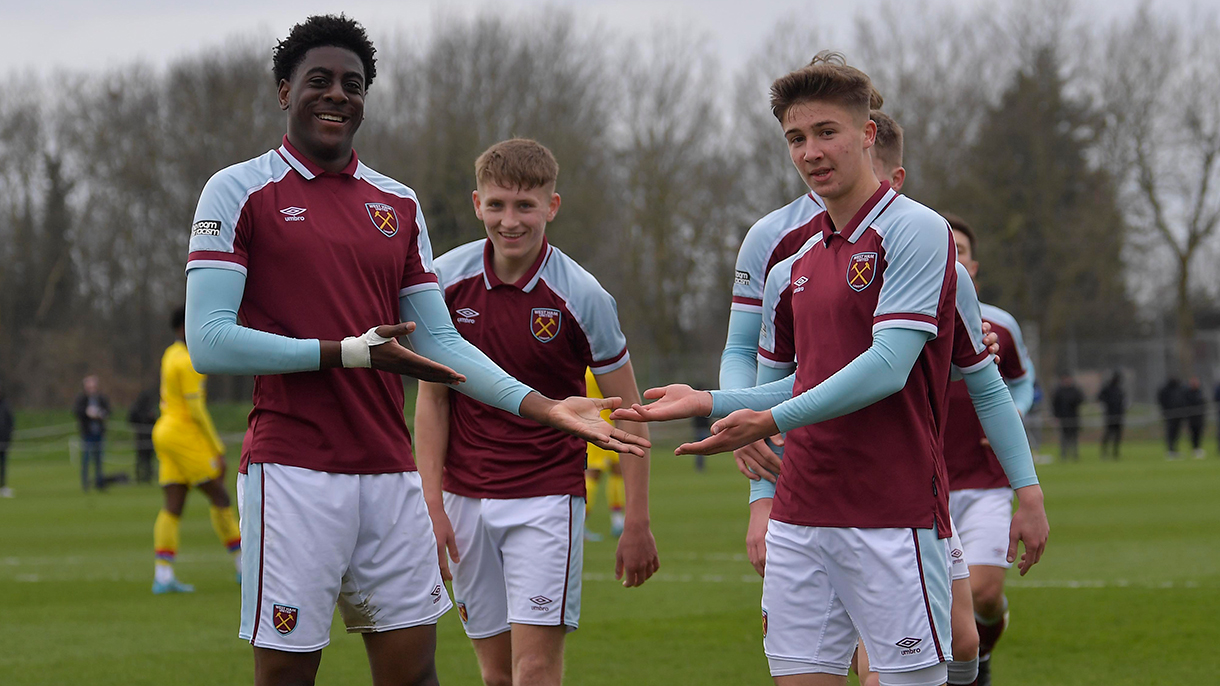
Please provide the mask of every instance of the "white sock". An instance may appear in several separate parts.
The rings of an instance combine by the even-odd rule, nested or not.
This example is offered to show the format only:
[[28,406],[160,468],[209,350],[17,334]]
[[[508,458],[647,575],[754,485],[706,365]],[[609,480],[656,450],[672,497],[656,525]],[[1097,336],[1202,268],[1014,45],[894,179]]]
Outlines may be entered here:
[[166,562],[158,561],[155,565],[155,581],[160,584],[164,584],[172,582],[175,577],[172,565]]
[[610,517],[613,527],[623,527],[625,522],[625,514],[621,511],[610,511]]
[[975,683],[978,677],[979,659],[977,655],[970,661],[952,661],[948,663],[948,679],[947,683],[952,685],[963,684],[967,685]]

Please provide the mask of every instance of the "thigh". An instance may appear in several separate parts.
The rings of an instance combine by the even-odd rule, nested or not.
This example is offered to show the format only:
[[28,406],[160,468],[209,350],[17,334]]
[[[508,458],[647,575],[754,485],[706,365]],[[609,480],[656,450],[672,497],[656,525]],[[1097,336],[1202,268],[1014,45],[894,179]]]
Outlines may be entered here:
[[436,634],[435,623],[382,632],[363,633],[363,637],[371,668],[373,686],[401,686],[405,684],[420,686],[438,683],[435,666]]
[[424,501],[420,477],[416,471],[399,473],[359,475],[359,530],[342,585],[338,605],[349,632],[380,632],[432,624],[452,606],[443,584],[438,563],[436,541]]
[[[454,530],[460,562],[450,562],[454,598],[464,630],[472,640],[486,639],[509,632],[507,601],[503,562],[500,556],[499,545],[485,525],[482,515],[483,500],[449,493],[444,493],[444,506]],[[507,646],[508,638],[506,634],[503,642]],[[504,667],[505,673],[511,667]]]
[[484,501],[484,518],[494,537],[500,540],[500,553],[503,563],[509,623],[548,626],[565,626],[572,631],[579,626],[585,499],[566,495],[531,498]]
[[822,548],[827,572],[831,584],[861,635],[867,648],[871,670],[882,674],[882,684],[888,683],[885,674],[912,672],[943,663],[948,659],[951,642],[951,588],[947,548],[949,539],[938,539],[935,529],[870,529],[824,528]]
[[951,504],[956,503],[958,507],[951,507],[953,522],[959,534],[968,566],[988,565],[1006,568],[1012,565],[1006,560],[1012,516],[1012,490],[1008,488],[968,489],[951,493]]
[[312,652],[328,645],[331,621],[343,574],[349,563],[359,528],[359,476],[327,473],[275,464],[251,464],[241,484],[242,584],[242,618],[239,636],[257,647],[292,652]]
[[766,536],[767,564],[762,599],[763,642],[772,677],[779,677],[815,674],[846,676],[859,636],[827,573],[820,537],[821,529],[770,520]]

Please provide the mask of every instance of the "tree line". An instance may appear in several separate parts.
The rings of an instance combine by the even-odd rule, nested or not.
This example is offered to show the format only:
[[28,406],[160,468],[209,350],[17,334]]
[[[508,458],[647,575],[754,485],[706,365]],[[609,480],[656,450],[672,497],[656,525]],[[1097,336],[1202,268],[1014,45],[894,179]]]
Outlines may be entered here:
[[[680,377],[712,383],[726,323],[733,261],[741,238],[755,220],[804,192],[767,103],[768,85],[824,48],[839,49],[873,76],[890,112],[906,129],[907,195],[963,217],[980,233],[981,296],[1037,327],[1044,365],[1058,364],[1058,343],[1074,337],[1131,335],[1152,318],[1168,312],[1182,341],[1192,337],[1195,315],[1215,300],[1216,271],[1204,268],[1220,216],[1220,49],[1215,45],[1216,17],[1158,17],[1147,6],[1106,26],[1094,26],[1060,3],[1009,3],[1003,11],[894,4],[860,19],[853,37],[833,36],[804,16],[781,22],[752,58],[739,65],[722,65],[701,38],[668,28],[629,38],[564,13],[440,21],[424,43],[406,34],[379,42],[379,76],[371,87],[356,150],[367,164],[414,187],[420,197],[436,254],[484,235],[470,206],[474,159],[487,145],[512,135],[536,138],[552,149],[561,165],[562,212],[548,230],[551,241],[591,270],[615,296],[638,368],[650,383]],[[212,172],[275,147],[285,129],[270,72],[271,39],[237,37],[159,68],[136,62],[106,71],[8,77],[0,109],[0,381],[18,404],[63,404],[86,372],[100,373],[120,400],[155,383],[170,310],[182,302],[189,226],[200,190]],[[248,380],[213,380],[213,393],[248,394]],[[1179,362],[1190,365],[1190,345],[1182,344]]]

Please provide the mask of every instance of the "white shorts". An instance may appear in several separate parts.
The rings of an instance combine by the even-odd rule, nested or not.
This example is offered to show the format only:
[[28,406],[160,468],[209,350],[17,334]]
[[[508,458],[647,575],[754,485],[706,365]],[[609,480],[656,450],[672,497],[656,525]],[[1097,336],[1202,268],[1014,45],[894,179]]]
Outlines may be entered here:
[[967,489],[950,492],[950,511],[952,521],[957,525],[967,562],[970,566],[985,565],[1007,568],[1012,565],[1007,560],[1010,528],[1013,515],[1013,490],[1009,488]]
[[569,631],[577,629],[580,611],[585,505],[584,498],[562,495],[514,499],[477,499],[445,492],[444,506],[455,533],[460,563],[451,563],[453,593],[465,631],[471,639],[487,638],[510,630],[512,623],[545,626],[567,626]]
[[950,522],[952,536],[949,540],[948,551],[952,582],[969,578],[969,566],[966,560],[962,543],[955,525],[951,517]]
[[419,473],[413,472],[378,474],[337,474],[275,464],[249,464],[248,474],[239,475],[237,487],[242,538],[242,592],[240,637],[259,647],[295,652],[317,651],[328,644],[336,602],[349,632],[379,632],[435,623],[451,607],[439,570],[435,539],[423,496]]
[[846,675],[859,637],[863,639],[874,671],[880,672],[882,684],[940,685],[946,681],[950,646],[950,589],[948,539],[938,539],[934,529],[871,529],[808,527],[770,520],[766,537],[767,565],[762,598],[765,653],[769,661],[772,677],[813,672]]

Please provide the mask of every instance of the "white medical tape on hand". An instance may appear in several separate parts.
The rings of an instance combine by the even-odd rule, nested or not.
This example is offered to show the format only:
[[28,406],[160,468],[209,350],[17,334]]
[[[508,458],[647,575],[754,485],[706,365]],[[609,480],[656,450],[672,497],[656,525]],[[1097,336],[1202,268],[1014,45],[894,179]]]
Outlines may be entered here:
[[371,347],[378,346],[393,340],[392,338],[382,337],[376,333],[377,327],[373,327],[362,335],[344,338],[341,342],[341,360],[344,368],[369,368],[371,364],[371,356],[370,351]]

